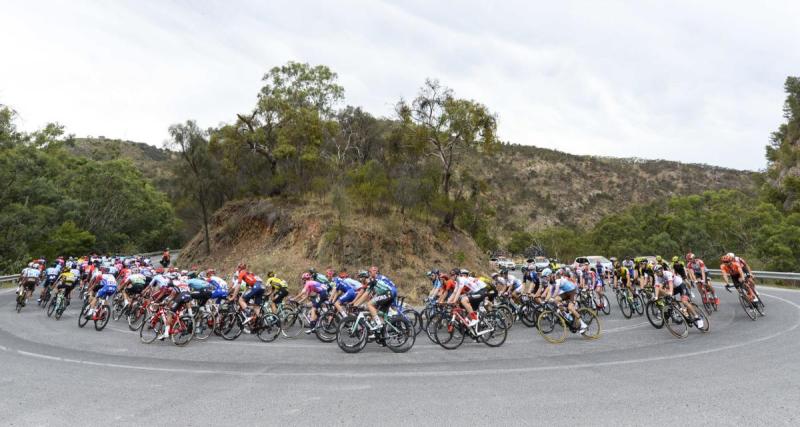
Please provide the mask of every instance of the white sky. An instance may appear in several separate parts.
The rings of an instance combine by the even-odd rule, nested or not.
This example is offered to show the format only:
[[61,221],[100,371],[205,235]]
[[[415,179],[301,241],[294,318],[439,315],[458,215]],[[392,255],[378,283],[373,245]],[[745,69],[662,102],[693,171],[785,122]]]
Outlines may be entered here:
[[499,137],[512,142],[548,147],[572,153],[673,159],[747,169],[764,168],[764,145],[782,120],[783,84],[786,75],[800,75],[800,1],[587,1],[453,2],[304,1],[0,1],[0,102],[19,111],[21,128],[32,131],[50,121],[62,122],[70,133],[128,139],[159,145],[167,138],[168,125],[194,118],[203,126],[215,126],[253,108],[263,73],[290,60],[327,65],[338,73],[348,104],[362,106],[374,114],[390,116],[398,98],[413,98],[426,77],[438,78],[462,97],[480,100],[499,116]]

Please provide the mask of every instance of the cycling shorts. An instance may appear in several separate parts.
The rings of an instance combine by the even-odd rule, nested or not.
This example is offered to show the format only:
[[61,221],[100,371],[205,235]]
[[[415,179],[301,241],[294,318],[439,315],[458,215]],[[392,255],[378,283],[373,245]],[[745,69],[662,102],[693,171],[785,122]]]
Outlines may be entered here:
[[273,292],[273,302],[277,304],[281,304],[283,300],[289,293],[288,289],[284,288],[280,288],[279,290]]
[[322,291],[324,292],[319,292],[316,297],[311,299],[312,305],[314,308],[319,309],[322,304],[327,301],[328,297],[328,296],[327,292]]
[[98,292],[97,291],[96,297],[101,298],[108,297],[113,295],[116,293],[117,287],[113,285],[108,285],[104,286],[101,286],[101,287]]
[[190,293],[184,291],[179,293],[174,299],[169,309],[176,314],[180,308],[186,303],[192,300]]
[[23,283],[23,287],[27,290],[32,290],[36,287],[37,282],[35,278],[27,278]]
[[265,290],[263,286],[257,283],[241,297],[247,302],[253,299],[255,304],[260,306],[263,302],[263,297]]
[[200,290],[196,291],[192,291],[190,294],[191,298],[197,301],[198,306],[202,306],[206,304],[206,303],[212,296],[212,292],[209,290]]
[[218,299],[219,298],[224,298],[228,296],[228,291],[224,289],[215,289],[212,293],[212,298]]
[[376,295],[372,298],[371,302],[377,310],[381,311],[386,312],[391,305],[394,298],[392,297],[391,293],[385,293],[380,295]]
[[483,288],[476,291],[470,293],[466,295],[467,298],[471,305],[474,310],[478,309],[480,304],[488,295],[487,289]]
[[681,284],[680,286],[674,287],[673,288],[673,295],[677,300],[680,295],[680,299],[685,302],[688,301],[689,297],[688,298],[689,293],[685,285]]
[[140,294],[146,287],[146,285],[142,284],[132,284],[126,288],[125,291],[128,295],[133,295]]
[[577,294],[577,289],[573,289],[573,290],[565,292],[563,291],[559,291],[559,295],[564,302],[569,302],[574,301]]
[[346,304],[351,302],[354,301],[355,297],[356,297],[356,293],[353,289],[349,289],[343,294],[338,297],[338,302],[342,304]]
[[100,291],[103,286],[101,283],[97,283],[99,284],[95,284],[92,288],[92,292],[95,294]]

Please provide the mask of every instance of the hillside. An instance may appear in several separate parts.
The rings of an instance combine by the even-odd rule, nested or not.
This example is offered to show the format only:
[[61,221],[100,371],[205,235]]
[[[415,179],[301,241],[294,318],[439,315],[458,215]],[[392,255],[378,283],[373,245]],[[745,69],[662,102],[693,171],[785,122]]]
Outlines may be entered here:
[[[636,204],[646,204],[663,197],[696,194],[709,190],[737,188],[749,194],[756,190],[755,178],[757,173],[697,164],[689,164],[660,160],[626,159],[574,155],[539,147],[504,144],[492,154],[470,163],[483,165],[480,169],[471,168],[470,172],[486,183],[483,196],[496,213],[491,229],[501,243],[506,243],[512,231],[536,231],[553,225],[590,226],[603,217]],[[76,139],[73,152],[99,160],[119,157],[128,158],[162,191],[171,194],[174,174],[169,162],[177,160],[173,152],[141,143],[110,139]],[[183,232],[189,239],[201,225],[195,217],[185,217],[184,223],[188,229]]]
[[215,213],[210,223],[211,257],[204,256],[203,233],[199,233],[182,249],[180,263],[185,266],[212,267],[225,272],[232,271],[238,263],[244,262],[261,275],[272,269],[295,289],[301,273],[312,266],[321,271],[328,267],[339,269],[343,267],[352,273],[376,264],[399,285],[401,294],[418,301],[430,286],[423,273],[433,267],[448,269],[456,266],[486,272],[487,258],[470,237],[460,231],[443,231],[434,225],[410,221],[391,214],[378,217],[365,216],[353,213],[340,220],[327,203],[306,203],[276,199],[248,199],[228,203]]
[[177,159],[174,152],[144,143],[123,140],[102,138],[75,138],[73,144],[67,147],[73,154],[101,161],[123,158],[130,160],[156,187],[165,192],[170,187],[169,183],[174,177],[170,162]]
[[689,164],[660,160],[625,159],[572,155],[557,151],[530,146],[503,145],[495,155],[480,160],[481,172],[489,190],[483,193],[497,212],[495,226],[496,230],[515,231],[533,231],[553,225],[573,225],[590,226],[604,216],[635,204],[649,203],[660,198],[679,195],[698,194],[708,190],[735,188],[751,194],[757,189],[754,180],[757,173],[696,164]]

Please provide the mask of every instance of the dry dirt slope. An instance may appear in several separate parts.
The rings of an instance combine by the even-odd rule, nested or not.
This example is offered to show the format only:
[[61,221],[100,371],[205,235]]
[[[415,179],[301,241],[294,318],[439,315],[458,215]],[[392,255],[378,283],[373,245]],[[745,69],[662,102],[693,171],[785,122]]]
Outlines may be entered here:
[[272,270],[296,289],[300,273],[312,266],[321,271],[330,266],[337,270],[343,267],[352,272],[375,264],[398,284],[401,295],[406,295],[416,301],[429,290],[429,283],[423,273],[432,267],[448,269],[458,266],[478,271],[487,271],[487,258],[470,237],[459,231],[443,231],[437,227],[418,222],[405,221],[393,214],[380,217],[370,217],[354,214],[340,223],[334,213],[324,205],[296,204],[274,199],[252,199],[228,203],[214,214],[210,231],[212,246],[211,256],[205,256],[203,233],[198,233],[181,252],[180,263],[186,266],[196,265],[201,268],[213,267],[223,272],[231,272],[239,262],[245,262],[260,275]]

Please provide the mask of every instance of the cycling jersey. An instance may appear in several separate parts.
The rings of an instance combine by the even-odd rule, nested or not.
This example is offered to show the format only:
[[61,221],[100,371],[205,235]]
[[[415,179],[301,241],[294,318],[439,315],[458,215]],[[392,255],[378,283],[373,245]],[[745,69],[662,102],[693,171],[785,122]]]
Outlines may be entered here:
[[732,262],[730,263],[721,265],[721,271],[726,274],[732,277],[736,278],[741,277],[744,273],[742,268],[740,264],[736,262]]
[[99,286],[100,286],[96,296],[99,298],[107,297],[112,295],[116,292],[117,288],[117,284],[116,280],[114,276],[110,274],[103,274],[101,277]]
[[310,280],[305,282],[303,289],[308,294],[327,294],[327,286],[319,282],[312,280]]
[[681,277],[673,274],[672,272],[664,270],[662,276],[656,275],[655,278],[655,286],[667,285],[671,280],[673,287],[677,287],[683,285],[683,281]]
[[271,277],[267,279],[266,285],[272,287],[274,291],[278,291],[282,289],[286,289],[288,288],[288,284],[283,280],[276,277]]
[[385,280],[379,278],[371,281],[368,287],[370,291],[377,295],[382,295],[386,294],[395,293],[396,291],[391,281]]
[[217,276],[213,276],[209,278],[209,283],[215,288],[212,292],[212,298],[222,298],[227,297],[228,293],[228,286],[226,282],[221,278]]
[[60,270],[56,268],[52,267],[51,268],[47,268],[45,271],[46,280],[51,283],[56,281],[55,280],[59,277],[60,273]]
[[557,280],[555,286],[558,291],[558,295],[575,291],[577,289],[577,285],[573,282],[566,278],[562,278]]
[[696,276],[701,277],[703,272],[707,272],[708,271],[706,266],[703,261],[699,259],[695,259],[694,261],[690,262],[689,266],[692,270]]
[[38,279],[41,273],[39,269],[33,268],[25,268],[22,273],[22,277],[26,279]]
[[476,292],[482,290],[486,286],[483,282],[475,278],[467,277],[458,277],[457,282],[462,288],[467,290],[472,293],[472,292]]
[[188,280],[188,287],[193,291],[204,291],[209,289],[212,285],[204,280],[196,278]]
[[73,285],[77,279],[77,277],[74,273],[74,272],[70,270],[66,270],[66,271],[62,273],[59,277],[59,278],[62,282],[63,283],[69,285]]

